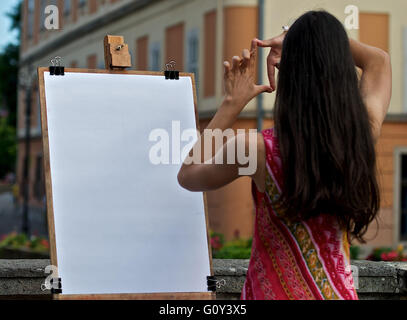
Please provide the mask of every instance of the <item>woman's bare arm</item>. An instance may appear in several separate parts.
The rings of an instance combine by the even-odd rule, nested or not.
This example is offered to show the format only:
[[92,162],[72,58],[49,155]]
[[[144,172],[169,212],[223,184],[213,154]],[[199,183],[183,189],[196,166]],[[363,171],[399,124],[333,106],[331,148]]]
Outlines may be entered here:
[[[217,189],[228,184],[241,176],[238,171],[242,166],[238,160],[236,152],[233,165],[226,163],[227,155],[227,151],[232,145],[243,144],[246,150],[255,148],[255,151],[262,150],[262,137],[258,139],[260,135],[254,135],[258,138],[253,140],[253,136],[247,134],[233,136],[218,150],[214,150],[212,144],[212,138],[209,145],[211,150],[205,150],[205,135],[201,134],[199,145],[195,145],[190,152],[190,156],[194,158],[193,151],[197,146],[200,150],[200,161],[196,161],[190,164],[184,162],[178,174],[178,180],[181,186],[192,191],[207,191]],[[272,92],[271,86],[261,85],[256,85],[254,79],[256,60],[257,43],[253,40],[251,51],[245,49],[242,54],[242,58],[238,57],[233,57],[232,68],[228,62],[225,62],[225,75],[224,79],[225,87],[225,99],[206,129],[217,130],[220,132],[232,128],[239,114],[251,99],[264,92]],[[215,156],[223,156],[224,162],[221,164],[215,164]],[[256,171],[251,175],[256,182],[261,180],[257,178],[258,172],[256,167]],[[256,154],[256,160],[260,157]]]
[[363,71],[360,83],[361,94],[370,116],[372,124],[372,130],[375,141],[379,138],[382,125],[387,113],[390,103],[392,91],[392,71],[390,57],[388,53],[380,49],[364,44],[350,38],[350,45],[355,64]]

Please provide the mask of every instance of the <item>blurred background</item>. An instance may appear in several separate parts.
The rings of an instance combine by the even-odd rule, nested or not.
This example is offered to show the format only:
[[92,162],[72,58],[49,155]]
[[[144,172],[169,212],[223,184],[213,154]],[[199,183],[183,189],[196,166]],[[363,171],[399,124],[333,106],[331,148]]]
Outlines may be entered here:
[[[59,55],[64,66],[75,68],[104,69],[103,39],[106,34],[123,35],[131,51],[133,69],[163,71],[166,63],[172,60],[176,61],[176,69],[196,74],[200,128],[204,129],[222,100],[223,61],[240,54],[243,48],[248,48],[252,38],[269,38],[281,33],[283,25],[291,25],[300,14],[312,9],[326,9],[344,23],[353,15],[351,27],[347,29],[349,36],[387,51],[391,55],[393,67],[393,99],[377,147],[382,197],[382,205],[378,222],[370,226],[366,244],[353,243],[352,256],[379,260],[402,259],[403,244],[407,243],[407,16],[407,2],[403,0],[354,0],[349,12],[349,1],[341,0],[96,0],[2,0],[0,6],[0,240],[0,258],[46,256],[48,251],[46,206],[39,96],[36,74],[36,67],[50,65],[50,60]],[[241,178],[226,187],[207,193],[211,238],[215,256],[223,258],[249,258],[254,218],[250,178]],[[273,126],[272,113],[274,98],[274,94],[252,100],[240,116],[234,128],[255,128],[259,130]],[[267,83],[266,58],[268,51],[260,50],[257,72],[258,82]]]

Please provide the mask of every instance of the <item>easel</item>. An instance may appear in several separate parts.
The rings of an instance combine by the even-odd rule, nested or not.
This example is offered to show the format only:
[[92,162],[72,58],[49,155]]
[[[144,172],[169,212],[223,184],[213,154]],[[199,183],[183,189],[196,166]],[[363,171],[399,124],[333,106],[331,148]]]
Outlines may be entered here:
[[[49,68],[38,67],[41,108],[42,135],[43,141],[44,162],[46,187],[48,223],[50,244],[51,260],[51,264],[58,267],[55,230],[50,162],[50,155],[47,118],[47,111],[45,91],[44,73],[50,71],[50,73],[56,76],[62,76],[66,73],[92,73],[113,74],[144,75],[163,76],[163,72],[131,71],[125,69],[131,67],[131,59],[127,44],[125,44],[122,36],[113,36],[107,35],[104,40],[105,66],[107,70],[97,70],[65,68],[57,61],[53,61],[53,66]],[[58,274],[53,274],[54,283],[57,283],[57,287],[52,289],[52,298],[59,300],[113,300],[131,299],[138,300],[147,300],[151,299],[156,300],[171,300],[176,299],[189,300],[208,300],[215,299],[215,291],[218,283],[213,276],[211,248],[207,229],[207,235],[211,273],[207,280],[209,292],[186,292],[162,293],[112,294],[63,294],[63,279],[59,279]],[[167,70],[165,74],[166,79],[175,79],[179,76],[184,77],[191,77],[194,91],[194,103],[197,128],[199,131],[199,126],[197,108],[197,103],[194,74],[180,73]],[[204,192],[204,201],[206,226],[208,226],[208,220],[206,194]]]

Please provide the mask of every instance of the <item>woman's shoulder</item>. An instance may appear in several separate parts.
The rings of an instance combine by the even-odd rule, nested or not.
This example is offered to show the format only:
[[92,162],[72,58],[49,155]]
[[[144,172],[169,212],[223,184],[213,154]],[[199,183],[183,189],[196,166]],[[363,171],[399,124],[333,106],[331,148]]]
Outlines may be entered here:
[[262,129],[261,134],[264,140],[265,148],[267,153],[277,153],[278,155],[279,144],[278,146],[278,141],[274,127],[272,127],[270,128]]
[[267,128],[261,131],[263,137],[264,143],[264,147],[266,162],[273,173],[274,177],[280,177],[282,168],[282,164],[278,138],[274,127],[270,127],[272,128]]
[[260,132],[264,135],[262,136],[273,137],[274,137],[275,133],[275,131],[274,127],[271,127],[269,128],[264,129]]

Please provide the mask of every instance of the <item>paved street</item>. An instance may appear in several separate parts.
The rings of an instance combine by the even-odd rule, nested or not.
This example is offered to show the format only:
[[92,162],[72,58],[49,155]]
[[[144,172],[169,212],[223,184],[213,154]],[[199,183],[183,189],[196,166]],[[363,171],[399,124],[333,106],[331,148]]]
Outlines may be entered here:
[[[16,208],[13,202],[13,198],[12,193],[8,192],[0,194],[0,236],[12,232],[12,231],[21,232],[22,220],[22,212],[21,208]],[[29,213],[29,222],[31,233],[37,235],[46,236],[47,234],[46,215],[44,210],[35,209],[31,209]]]

